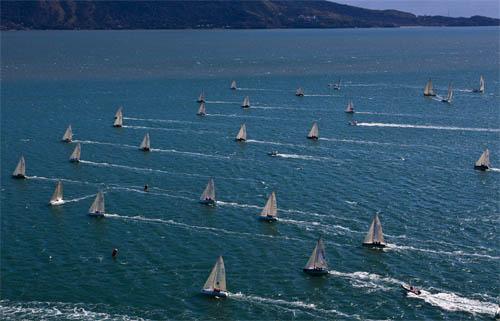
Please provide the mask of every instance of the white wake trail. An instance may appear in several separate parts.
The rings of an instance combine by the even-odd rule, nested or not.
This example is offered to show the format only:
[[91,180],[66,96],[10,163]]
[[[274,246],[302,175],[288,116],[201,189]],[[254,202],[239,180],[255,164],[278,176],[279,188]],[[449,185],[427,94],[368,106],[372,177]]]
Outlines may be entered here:
[[487,132],[500,132],[500,129],[490,128],[472,128],[464,127],[444,126],[422,125],[403,124],[387,123],[363,122],[358,122],[356,126],[375,127],[381,127],[404,128],[428,129],[441,130],[464,131]]

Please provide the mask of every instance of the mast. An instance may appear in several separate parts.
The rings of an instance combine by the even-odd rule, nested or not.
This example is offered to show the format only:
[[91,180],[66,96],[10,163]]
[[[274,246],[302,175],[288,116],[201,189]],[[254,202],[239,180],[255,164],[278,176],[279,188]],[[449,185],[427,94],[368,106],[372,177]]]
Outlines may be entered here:
[[321,237],[320,237],[317,242],[315,247],[307,263],[306,264],[305,269],[327,269],[328,265],[326,260],[324,244]]
[[25,161],[24,156],[21,156],[21,157],[12,175],[15,177],[20,177],[24,178],[26,175],[25,171],[26,169]]
[[273,191],[269,197],[264,208],[263,209],[260,215],[262,217],[277,217],[277,202],[275,192]]
[[89,209],[89,213],[98,213],[103,214],[105,210],[104,195],[102,191],[99,191],[96,196],[95,200],[94,201]]
[[73,132],[72,134],[72,129],[71,125],[69,125],[64,134],[62,138],[62,141],[67,142],[71,142],[72,140]]
[[214,180],[211,178],[210,178],[205,189],[200,197],[200,198],[201,201],[205,201],[210,200],[215,201],[215,191]]
[[378,216],[378,214],[375,214],[367,234],[365,237],[363,244],[368,245],[380,245],[385,246],[384,236],[383,235],[382,226]]
[[63,198],[63,189],[62,182],[60,181],[58,181],[56,185],[55,191],[54,192],[50,200],[50,202],[52,202],[61,201]]
[[197,115],[202,116],[206,115],[206,111],[205,102],[201,102],[198,110]]
[[71,155],[70,156],[69,160],[73,162],[78,162],[80,160],[81,150],[81,146],[78,142],[74,149]]
[[319,129],[317,123],[318,122],[314,122],[308,135],[307,138],[313,139],[317,139],[319,136]]
[[235,80],[234,79],[231,83],[230,89],[235,90],[237,89],[237,85]]
[[241,141],[246,141],[247,137],[246,126],[245,124],[242,124],[238,133],[236,137],[236,140]]
[[149,151],[150,149],[150,138],[149,133],[146,133],[140,145],[140,149],[145,151]]
[[224,262],[222,256],[219,256],[213,268],[212,269],[210,274],[203,287],[204,290],[212,290],[217,289],[221,291],[227,291],[225,269]]
[[479,159],[476,161],[475,166],[481,167],[482,166],[489,168],[491,166],[490,163],[489,157],[490,153],[489,154],[489,149],[486,149],[481,155]]

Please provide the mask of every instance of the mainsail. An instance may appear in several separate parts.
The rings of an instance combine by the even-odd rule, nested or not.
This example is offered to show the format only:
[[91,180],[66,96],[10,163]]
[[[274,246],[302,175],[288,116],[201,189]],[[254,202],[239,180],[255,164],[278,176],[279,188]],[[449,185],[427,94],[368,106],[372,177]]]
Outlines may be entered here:
[[481,93],[484,93],[485,89],[485,83],[483,75],[481,75],[480,78],[480,86],[478,91]]
[[453,98],[453,88],[451,83],[450,82],[448,89],[447,98],[446,96],[446,101],[449,103],[451,103]]
[[237,89],[237,85],[235,80],[234,79],[231,83],[230,89],[231,88],[232,90],[236,90]]
[[61,201],[63,198],[63,186],[61,181],[58,181],[54,192],[50,200],[50,202],[54,202]]
[[72,129],[71,125],[69,125],[64,134],[62,138],[63,141],[67,142],[71,142],[72,140],[73,132],[72,134]]
[[385,245],[384,237],[383,235],[382,226],[377,213],[374,217],[373,219],[368,232],[364,240],[363,244],[370,245]]
[[307,137],[310,138],[318,138],[319,136],[319,131],[318,126],[316,122],[314,122],[310,131]]
[[206,115],[206,111],[205,102],[201,102],[198,110],[197,115],[203,116]]
[[354,106],[352,101],[351,99],[348,103],[347,107],[345,111],[345,112],[352,113],[354,112]]
[[246,125],[244,124],[242,124],[238,133],[236,137],[236,140],[245,141],[247,138]]
[[12,175],[14,176],[21,177],[25,177],[25,169],[26,169],[24,157],[22,155]]
[[250,103],[249,96],[246,96],[243,101],[242,106],[243,107],[250,107]]
[[424,96],[435,96],[435,94],[433,88],[433,84],[431,79],[429,79],[424,89]]
[[123,114],[120,112],[119,114],[118,112],[116,116],[115,114],[115,120],[113,126],[116,127],[122,127],[123,123]]
[[209,276],[203,287],[204,290],[212,290],[216,289],[222,291],[227,291],[226,282],[225,268],[224,263],[222,256],[219,256],[214,267],[213,267]]
[[149,133],[146,133],[140,145],[140,149],[147,151],[150,150],[150,138]]
[[277,204],[275,192],[273,191],[269,197],[264,208],[263,209],[260,215],[262,217],[277,217]]
[[303,96],[304,94],[304,92],[302,88],[300,86],[296,91],[295,95],[298,96]]
[[115,115],[114,119],[115,117],[115,119],[119,117],[123,117],[123,107],[120,106],[116,112]]
[[325,255],[325,251],[324,244],[322,240],[322,238],[319,238],[315,247],[305,267],[305,269],[326,269],[328,266]]
[[200,95],[199,96],[197,101],[200,102],[205,102],[205,96],[204,91],[201,91]]
[[478,160],[476,161],[475,166],[484,166],[488,168],[492,165],[490,165],[489,154],[490,154],[488,149],[486,149],[482,154]]
[[105,210],[104,195],[102,191],[99,191],[96,196],[95,200],[94,201],[89,209],[89,213],[94,214],[96,213],[103,214]]
[[212,178],[210,178],[207,185],[200,198],[201,201],[205,201],[210,200],[215,201],[215,189],[214,182]]
[[81,150],[81,146],[78,142],[74,149],[71,155],[70,156],[70,161],[78,162],[80,160]]

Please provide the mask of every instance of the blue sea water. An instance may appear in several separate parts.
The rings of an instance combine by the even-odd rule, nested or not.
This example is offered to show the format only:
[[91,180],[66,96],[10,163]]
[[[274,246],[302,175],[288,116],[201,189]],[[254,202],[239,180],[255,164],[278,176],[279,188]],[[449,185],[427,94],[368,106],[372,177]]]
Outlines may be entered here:
[[[38,31],[1,33],[1,290],[0,313],[2,320],[482,320],[492,320],[500,300],[498,235],[500,190],[499,28],[439,28],[332,30],[176,31]],[[225,300],[209,299],[198,294],[219,254],[224,256],[230,297]],[[327,277],[313,278],[301,272],[319,236],[323,236],[331,272]],[[375,213],[380,217],[389,247],[382,251],[364,248],[360,245]],[[272,225],[257,221],[257,216],[272,190],[277,193],[280,220]],[[422,96],[423,85],[431,76],[439,95],[453,82],[455,101],[450,105]],[[59,142],[68,124],[72,124],[75,142],[82,143],[82,163],[67,162],[74,145]],[[86,214],[98,189],[105,192],[107,218],[93,219]],[[214,209],[196,203],[209,178],[214,177],[218,203]],[[486,147],[491,150],[492,171],[473,171],[473,164]],[[58,179],[63,181],[65,204],[57,207],[46,206]],[[9,178],[21,154],[26,158],[28,180],[16,180]],[[205,90],[208,116],[196,117],[198,94]],[[422,288],[422,296],[405,295],[399,285],[408,282]],[[111,127],[117,106],[124,106],[124,128]],[[147,154],[137,149],[145,133],[150,132],[153,151]],[[305,138],[313,121],[319,122],[320,140],[311,142]],[[241,124],[246,123],[249,142],[237,143],[233,140]],[[471,93],[483,74],[486,80],[485,94]],[[342,111],[351,98],[358,113],[349,116]],[[342,78],[342,89],[336,92],[326,85]],[[244,111],[239,106],[248,94],[253,107]],[[306,91],[304,97],[293,96],[299,85]],[[237,80],[239,90],[229,90],[231,79]],[[117,259],[110,258],[113,247],[120,249]],[[280,157],[268,157],[270,150],[277,150]],[[349,120],[358,120],[359,126],[347,126]],[[148,193],[141,192],[145,183],[151,187]]]

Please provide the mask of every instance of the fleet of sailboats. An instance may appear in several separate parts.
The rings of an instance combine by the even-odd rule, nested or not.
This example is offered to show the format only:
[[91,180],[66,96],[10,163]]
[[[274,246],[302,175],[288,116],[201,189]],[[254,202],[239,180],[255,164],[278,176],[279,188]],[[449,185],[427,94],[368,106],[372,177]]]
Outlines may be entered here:
[[56,187],[52,196],[49,202],[49,205],[54,206],[60,205],[64,203],[63,198],[63,186],[61,181],[60,180],[56,182]]
[[319,129],[317,123],[318,122],[314,122],[310,130],[308,135],[307,136],[308,139],[317,140],[319,137]]
[[490,160],[490,154],[489,149],[486,149],[481,155],[479,159],[476,162],[474,168],[478,170],[485,171],[491,167]]
[[72,162],[78,162],[80,161],[81,151],[81,147],[80,143],[77,143],[72,153],[69,158],[69,161]]
[[211,206],[215,206],[216,204],[215,190],[214,181],[211,177],[208,182],[206,187],[200,197],[200,203],[203,204]]
[[72,129],[71,125],[69,125],[64,134],[62,138],[63,143],[64,142],[68,142],[68,143],[72,141],[73,133],[72,134]]
[[300,87],[298,88],[297,89],[295,93],[295,95],[299,97],[303,97],[304,95],[304,90]]
[[235,80],[234,79],[231,83],[230,88],[231,90],[235,90],[237,89],[237,85]]
[[440,101],[451,104],[453,99],[453,90],[452,83],[450,83],[448,87],[448,89],[447,96]]
[[206,116],[206,109],[205,102],[201,102],[197,113],[198,116]]
[[244,124],[242,124],[238,133],[235,140],[241,142],[246,141],[247,137],[246,125]]
[[250,103],[249,96],[246,96],[243,101],[242,105],[240,106],[243,108],[248,108],[250,107]]
[[379,219],[378,214],[375,214],[375,215],[370,226],[368,233],[367,233],[363,242],[363,246],[373,247],[378,248],[382,248],[386,246],[384,239],[381,223]]
[[355,112],[354,109],[353,101],[351,100],[350,99],[346,108],[345,113],[348,113],[353,114]]
[[423,96],[436,96],[436,93],[434,92],[432,80],[430,79],[429,79],[424,88]]
[[22,179],[26,178],[26,168],[24,156],[21,156],[15,169],[12,175],[14,178],[18,178]]
[[474,89],[473,92],[478,93],[484,93],[485,89],[485,83],[483,75],[481,75],[480,78],[480,84],[478,89]]
[[99,191],[96,196],[95,200],[94,201],[89,209],[89,215],[95,217],[104,217],[105,213],[104,193],[101,191]]
[[202,289],[201,292],[206,295],[219,298],[224,298],[228,297],[228,293],[226,283],[226,275],[224,263],[222,256],[219,256],[214,266],[211,271],[211,272]]
[[328,264],[326,260],[324,243],[321,237],[320,237],[317,242],[315,247],[309,259],[306,264],[306,265],[303,269],[304,272],[311,275],[323,275],[328,274]]
[[147,152],[150,151],[150,138],[149,133],[146,133],[141,143],[139,148],[142,150]]
[[259,219],[264,221],[271,222],[276,221],[278,220],[277,215],[277,204],[275,192],[273,191],[268,198],[268,199],[262,211],[259,216]]

